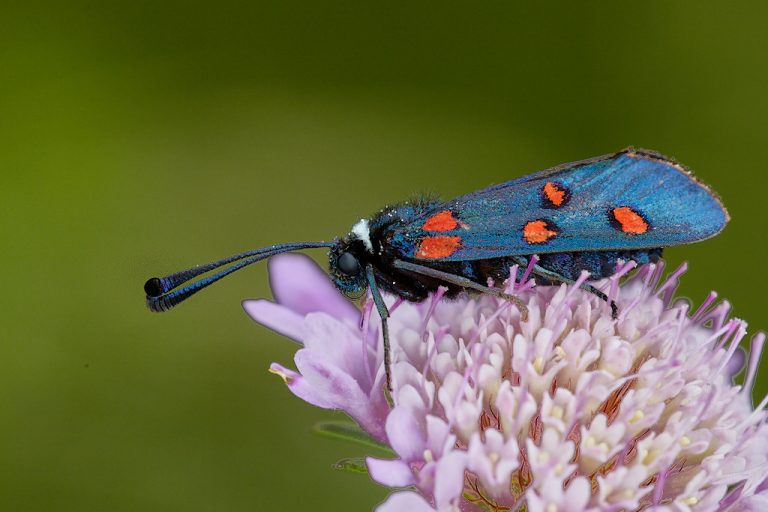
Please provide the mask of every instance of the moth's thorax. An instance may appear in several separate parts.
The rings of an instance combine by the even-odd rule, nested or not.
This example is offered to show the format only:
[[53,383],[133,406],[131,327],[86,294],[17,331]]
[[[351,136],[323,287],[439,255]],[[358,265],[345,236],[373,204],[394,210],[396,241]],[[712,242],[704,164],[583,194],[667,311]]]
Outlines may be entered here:
[[356,239],[361,241],[368,252],[373,253],[374,251],[370,235],[370,230],[369,221],[366,219],[362,219],[355,224],[354,224],[347,238],[350,239]]

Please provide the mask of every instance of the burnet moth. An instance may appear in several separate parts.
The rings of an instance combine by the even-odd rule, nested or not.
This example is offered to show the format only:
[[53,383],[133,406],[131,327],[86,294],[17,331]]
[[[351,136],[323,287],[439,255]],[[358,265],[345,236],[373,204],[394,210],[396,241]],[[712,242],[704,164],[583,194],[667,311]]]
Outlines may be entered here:
[[[163,277],[149,279],[144,286],[148,308],[157,312],[166,311],[211,284],[244,267],[280,253],[313,248],[328,248],[330,277],[340,291],[354,297],[368,289],[381,318],[387,386],[391,389],[390,352],[387,324],[389,312],[380,292],[384,291],[408,301],[420,302],[440,286],[447,287],[448,298],[466,290],[487,293],[514,302],[525,319],[528,310],[520,299],[487,284],[505,282],[513,265],[526,269],[535,254],[538,258],[531,267],[536,284],[572,283],[586,270],[594,281],[614,274],[618,260],[632,260],[641,265],[659,260],[663,247],[697,242],[719,234],[730,218],[717,196],[681,165],[655,152],[630,148],[617,153],[562,165],[496,185],[444,202],[426,199],[387,206],[368,219],[359,220],[345,237],[328,242],[289,243],[253,250]],[[582,287],[607,300],[604,294],[587,283]],[[216,273],[188,284],[191,279],[218,269]]]

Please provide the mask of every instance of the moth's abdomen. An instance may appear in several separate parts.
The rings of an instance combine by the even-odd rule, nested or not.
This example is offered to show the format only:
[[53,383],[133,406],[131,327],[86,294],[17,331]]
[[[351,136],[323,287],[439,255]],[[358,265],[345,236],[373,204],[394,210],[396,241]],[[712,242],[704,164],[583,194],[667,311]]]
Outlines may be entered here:
[[[539,256],[538,266],[567,280],[576,280],[584,269],[590,273],[590,280],[596,280],[609,277],[615,273],[619,260],[626,261],[634,261],[639,265],[658,262],[662,253],[661,247],[652,249],[632,251],[591,251],[544,254]],[[489,278],[498,285],[506,280],[509,276],[510,270],[515,264],[519,263],[517,279],[521,278],[529,260],[528,256],[469,261],[456,265],[455,273],[469,278],[481,284],[487,284]],[[537,283],[541,285],[558,283],[554,280],[550,280],[534,272],[533,276]]]
[[614,274],[619,260],[628,261],[634,261],[639,265],[658,262],[662,253],[661,247],[656,249],[617,251],[597,251],[575,252],[545,254],[541,255],[538,265],[567,279],[576,280],[584,269],[590,273],[590,280],[606,278]]

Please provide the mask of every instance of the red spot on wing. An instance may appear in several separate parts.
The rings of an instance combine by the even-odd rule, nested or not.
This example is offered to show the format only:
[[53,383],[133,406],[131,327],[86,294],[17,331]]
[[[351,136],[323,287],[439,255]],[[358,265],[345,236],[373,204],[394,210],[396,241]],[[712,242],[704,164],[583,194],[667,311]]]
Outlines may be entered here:
[[427,237],[423,238],[416,252],[416,257],[427,259],[436,259],[448,257],[455,253],[460,247],[461,237],[455,236],[437,236],[433,237]]
[[557,207],[563,206],[567,198],[568,191],[564,187],[552,182],[547,182],[544,186],[542,190],[543,195],[552,206]]
[[449,210],[444,210],[428,218],[422,226],[422,229],[428,231],[441,231],[441,232],[453,230],[460,224],[453,216],[453,213]]
[[523,229],[523,237],[527,243],[532,244],[544,243],[559,233],[546,220],[536,220],[527,223]]
[[638,213],[629,207],[618,207],[613,209],[612,214],[618,225],[623,232],[629,234],[643,234],[647,232],[649,228],[648,222]]

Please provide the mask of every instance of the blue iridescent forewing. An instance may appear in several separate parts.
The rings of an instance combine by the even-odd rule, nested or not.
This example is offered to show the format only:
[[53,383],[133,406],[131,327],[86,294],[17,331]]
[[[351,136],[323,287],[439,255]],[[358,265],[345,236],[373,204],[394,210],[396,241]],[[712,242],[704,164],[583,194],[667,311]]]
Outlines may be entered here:
[[645,151],[629,149],[616,154],[557,167],[484,189],[449,201],[393,230],[389,242],[407,258],[448,261],[489,259],[513,255],[540,254],[577,251],[629,250],[671,246],[704,240],[720,232],[728,221],[728,214],[715,195],[680,165],[660,155]]

